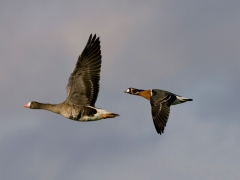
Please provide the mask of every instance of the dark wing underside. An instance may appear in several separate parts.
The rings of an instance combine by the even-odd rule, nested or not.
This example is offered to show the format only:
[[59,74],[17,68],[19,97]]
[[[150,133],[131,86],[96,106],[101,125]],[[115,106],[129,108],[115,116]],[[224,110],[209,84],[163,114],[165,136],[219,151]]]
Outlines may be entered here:
[[152,116],[155,127],[158,134],[160,134],[164,132],[164,129],[167,123],[170,112],[170,106],[175,99],[175,96],[170,94],[164,94],[166,95],[161,98],[152,96],[150,100],[151,105],[152,109]]
[[99,90],[99,85],[101,66],[101,56],[100,43],[99,36],[97,39],[95,34],[94,36],[90,35],[89,39],[82,53],[79,57],[75,67],[69,78],[68,84],[66,88],[67,92],[67,97],[66,101],[73,104],[80,105],[87,105],[94,106],[97,99],[98,94]]

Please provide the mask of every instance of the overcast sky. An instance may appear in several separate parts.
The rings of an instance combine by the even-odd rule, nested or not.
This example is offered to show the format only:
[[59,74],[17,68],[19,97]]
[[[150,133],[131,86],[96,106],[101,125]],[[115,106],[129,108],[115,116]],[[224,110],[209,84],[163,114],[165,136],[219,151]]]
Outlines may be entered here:
[[[98,1],[65,1],[61,0],[25,1],[0,1],[0,88],[1,92],[0,103],[0,180],[40,180],[44,179],[59,180],[73,179],[156,180],[162,179],[175,180],[213,180],[239,179],[240,175],[240,102],[239,94],[240,88],[240,0],[186,0],[112,1],[108,0]],[[70,74],[91,33],[100,35],[102,55],[102,67],[100,83],[100,90],[96,106],[120,114],[117,118],[85,123],[73,121],[47,111],[26,109],[21,106],[32,100],[49,103],[59,103],[65,100],[66,96],[65,88]],[[129,87],[144,89],[159,88],[193,99],[194,101],[171,107],[171,112],[164,134],[160,136],[156,133],[152,120],[150,103],[143,98],[122,93]]]

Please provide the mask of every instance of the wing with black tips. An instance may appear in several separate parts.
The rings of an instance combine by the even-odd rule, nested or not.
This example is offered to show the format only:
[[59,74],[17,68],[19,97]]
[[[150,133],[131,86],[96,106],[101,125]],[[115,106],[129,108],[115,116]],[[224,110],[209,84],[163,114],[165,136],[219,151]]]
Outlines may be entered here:
[[98,94],[99,90],[99,84],[102,58],[101,55],[100,43],[99,36],[97,39],[95,34],[94,36],[90,35],[89,39],[82,53],[79,57],[76,64],[75,68],[71,74],[69,78],[68,84],[66,88],[67,92],[67,97],[66,101],[69,103],[80,105],[87,105],[94,106],[97,99]]
[[167,123],[170,112],[170,106],[172,103],[176,98],[177,97],[173,94],[166,92],[162,92],[162,91],[159,93],[154,94],[156,95],[152,95],[150,101],[152,109],[152,116],[155,127],[158,134],[160,134],[164,132],[164,129]]

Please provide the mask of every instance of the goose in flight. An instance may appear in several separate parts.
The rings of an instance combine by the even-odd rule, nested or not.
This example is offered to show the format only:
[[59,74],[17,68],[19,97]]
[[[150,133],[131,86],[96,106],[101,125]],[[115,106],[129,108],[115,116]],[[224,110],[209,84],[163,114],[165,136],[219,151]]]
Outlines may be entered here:
[[99,37],[97,38],[91,34],[85,47],[78,59],[75,67],[69,78],[68,83],[66,87],[67,93],[67,97],[65,101],[59,104],[49,104],[32,101],[23,106],[26,108],[35,109],[41,109],[50,111],[54,113],[62,115],[66,118],[78,121],[94,121],[103,119],[108,118],[113,118],[120,115],[95,107],[95,103],[97,99],[99,91],[99,84],[102,58],[101,53],[101,49]]
[[170,111],[170,106],[186,102],[187,101],[192,101],[192,99],[187,98],[174,94],[170,92],[158,89],[143,90],[139,89],[131,88],[129,88],[124,92],[132,95],[136,95],[141,96],[146,99],[150,101],[151,106],[152,110],[152,116],[155,127],[158,134],[164,133],[164,129],[168,120],[169,115]]

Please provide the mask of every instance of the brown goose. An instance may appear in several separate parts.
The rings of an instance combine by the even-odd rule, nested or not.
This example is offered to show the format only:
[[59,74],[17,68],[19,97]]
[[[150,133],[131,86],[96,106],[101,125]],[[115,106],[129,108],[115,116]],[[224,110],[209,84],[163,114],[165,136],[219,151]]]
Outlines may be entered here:
[[129,88],[124,92],[132,95],[136,95],[141,96],[146,99],[149,100],[152,108],[152,116],[155,127],[156,130],[158,134],[164,133],[164,129],[168,120],[169,115],[170,111],[170,106],[173,105],[180,104],[188,101],[192,101],[192,99],[187,98],[174,94],[170,92],[158,89],[143,90],[139,89],[131,88]]
[[54,113],[59,114],[69,119],[80,121],[94,121],[107,118],[113,118],[120,115],[95,107],[95,102],[96,102],[99,90],[99,86],[100,74],[102,58],[101,54],[99,37],[97,38],[91,34],[87,43],[82,53],[79,57],[76,64],[75,68],[71,74],[68,83],[66,87],[67,93],[67,97],[65,101],[59,104],[48,104],[32,101],[23,106],[26,108],[35,109],[41,109],[50,111]]

